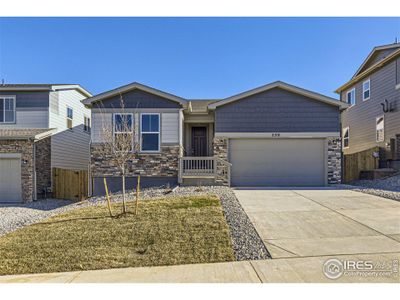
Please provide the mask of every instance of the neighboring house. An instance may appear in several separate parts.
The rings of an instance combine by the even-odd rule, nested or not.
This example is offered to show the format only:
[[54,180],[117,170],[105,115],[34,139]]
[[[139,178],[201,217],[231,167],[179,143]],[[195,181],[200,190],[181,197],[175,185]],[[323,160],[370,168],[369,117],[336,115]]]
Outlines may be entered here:
[[91,164],[93,183],[93,194],[104,194],[103,177],[107,177],[108,184],[112,191],[120,190],[121,183],[118,169],[98,151],[103,139],[102,129],[105,125],[115,127],[114,121],[122,111],[120,104],[120,97],[124,100],[124,112],[132,115],[132,122],[139,134],[135,142],[140,143],[140,150],[137,159],[128,163],[128,188],[134,188],[136,175],[141,175],[143,186],[170,184],[221,184],[239,186],[320,186],[341,182],[341,158],[340,111],[348,107],[347,104],[325,96],[278,81],[225,99],[217,100],[194,100],[186,99],[136,83],[129,84],[84,100],[83,103],[92,110],[92,123]]
[[340,100],[347,103],[351,106],[342,113],[343,150],[344,154],[352,154],[378,146],[380,149],[380,167],[395,166],[396,162],[400,160],[400,43],[397,43],[383,46],[375,47],[350,80],[335,91],[340,94]]
[[90,112],[80,101],[92,95],[79,85],[61,84],[1,84],[0,89],[0,202],[25,202],[34,200],[43,196],[51,191],[52,177],[52,168],[87,170],[89,165],[90,121]]

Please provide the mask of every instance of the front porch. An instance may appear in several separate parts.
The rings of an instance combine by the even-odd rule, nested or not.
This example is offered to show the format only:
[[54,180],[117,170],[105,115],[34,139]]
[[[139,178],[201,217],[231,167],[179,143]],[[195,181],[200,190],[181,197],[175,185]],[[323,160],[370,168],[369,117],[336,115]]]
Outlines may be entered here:
[[207,105],[210,101],[197,100],[191,101],[188,110],[184,113],[183,124],[184,133],[182,142],[183,148],[182,155],[179,159],[178,182],[183,185],[230,185],[230,163],[222,158],[218,157],[218,153],[215,153],[214,136],[214,113],[208,110]]
[[215,156],[210,157],[179,157],[179,162],[178,183],[185,185],[225,185],[230,186],[230,174],[231,164],[227,161],[222,159]]

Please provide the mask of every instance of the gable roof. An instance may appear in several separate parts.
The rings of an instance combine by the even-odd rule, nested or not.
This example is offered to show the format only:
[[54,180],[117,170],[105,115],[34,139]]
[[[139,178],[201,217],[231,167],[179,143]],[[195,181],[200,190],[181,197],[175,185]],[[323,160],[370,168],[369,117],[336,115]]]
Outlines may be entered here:
[[0,91],[48,91],[71,90],[76,90],[82,94],[87,97],[91,97],[92,95],[91,93],[78,84],[0,84]]
[[214,109],[220,106],[242,99],[246,97],[276,88],[280,88],[294,93],[302,95],[321,102],[339,107],[340,109],[344,109],[348,107],[348,104],[327,96],[294,86],[281,81],[277,81],[270,83],[254,89],[232,96],[211,104],[209,106],[210,109]]
[[178,103],[183,106],[187,106],[187,101],[184,99],[175,95],[168,93],[162,91],[139,83],[138,82],[134,82],[127,85],[125,85],[109,91],[101,93],[90,98],[85,99],[81,102],[87,106],[91,106],[95,102],[100,101],[107,98],[136,89],[144,91],[161,97]]
[[188,110],[191,113],[208,113],[209,108],[209,104],[211,104],[219,101],[220,100],[202,99],[191,99],[190,101],[189,99]]
[[400,57],[400,48],[399,48],[384,58],[360,73],[356,76],[354,77],[346,83],[342,85],[342,86],[335,90],[336,93],[339,93],[348,88],[353,84],[364,77],[381,67],[392,60],[398,57]]
[[383,59],[398,49],[400,49],[400,43],[393,43],[395,44],[391,44],[374,47],[373,49],[367,57],[362,64],[357,70],[353,76],[352,78],[356,77],[356,76],[367,69],[369,64],[377,55],[381,54],[386,55],[381,58]]

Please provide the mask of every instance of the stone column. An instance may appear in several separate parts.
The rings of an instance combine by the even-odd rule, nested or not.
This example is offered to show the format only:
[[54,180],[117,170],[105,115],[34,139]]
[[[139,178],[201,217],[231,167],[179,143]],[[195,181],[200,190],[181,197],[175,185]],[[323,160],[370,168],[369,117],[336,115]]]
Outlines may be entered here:
[[[226,138],[218,137],[214,137],[213,142],[213,149],[214,157],[220,158],[221,159],[225,161],[228,161],[228,139]],[[226,172],[227,172],[226,166],[222,164],[217,162],[216,168],[217,176],[215,183],[218,185],[223,185],[227,186],[230,184],[227,180]]]
[[341,146],[341,139],[339,138],[328,138],[327,143],[327,153],[328,157],[327,160],[327,178],[328,184],[340,184],[341,182]]

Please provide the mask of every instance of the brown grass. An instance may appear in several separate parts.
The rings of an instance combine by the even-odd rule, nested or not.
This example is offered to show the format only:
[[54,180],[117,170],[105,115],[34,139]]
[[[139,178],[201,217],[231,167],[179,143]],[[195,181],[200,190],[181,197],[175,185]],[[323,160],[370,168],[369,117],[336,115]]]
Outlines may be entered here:
[[[228,227],[222,212],[219,199],[215,197],[205,196],[176,198],[169,200],[144,201],[140,203],[138,216],[131,214],[117,218],[109,218],[106,205],[77,209],[49,219],[43,222],[23,228],[0,238],[0,275],[13,274],[55,272],[112,268],[166,265],[231,261],[235,259],[231,244]],[[112,206],[114,212],[121,212],[121,203]],[[133,211],[134,202],[128,202],[128,211]]]

